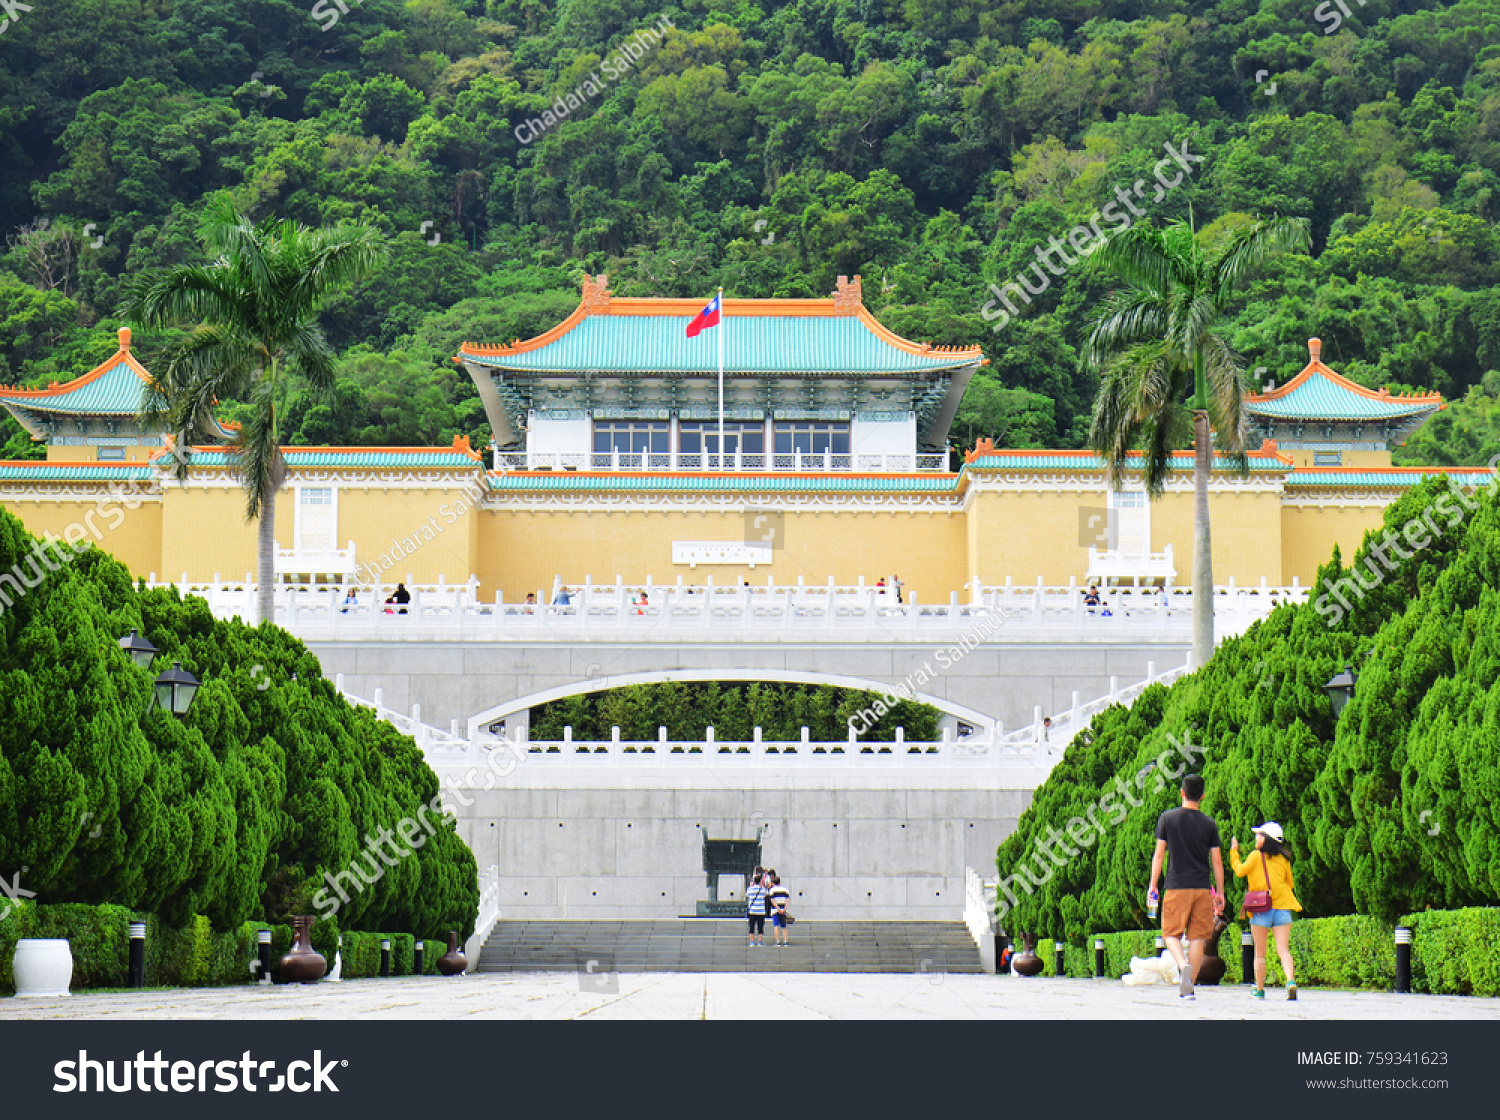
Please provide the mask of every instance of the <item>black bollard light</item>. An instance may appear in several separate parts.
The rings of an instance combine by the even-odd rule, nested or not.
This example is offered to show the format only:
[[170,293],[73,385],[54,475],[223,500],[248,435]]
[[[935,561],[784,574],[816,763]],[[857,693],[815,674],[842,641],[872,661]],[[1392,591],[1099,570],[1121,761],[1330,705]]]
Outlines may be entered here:
[[380,943],[381,956],[380,967],[380,976],[387,979],[390,975],[391,943],[389,939],[382,939]]
[[1254,942],[1252,933],[1247,929],[1241,934],[1242,962],[1242,984],[1254,985],[1255,981],[1254,972]]
[[1412,930],[1404,927],[1397,927],[1394,932],[1396,960],[1395,992],[1408,994],[1411,990],[1411,972]]
[[1105,943],[1102,938],[1096,938],[1094,942],[1095,964],[1095,976],[1098,978],[1104,978],[1106,974],[1106,964]]
[[129,973],[128,988],[144,988],[145,954],[146,922],[142,921],[132,921],[129,926]]
[[1056,973],[1058,977],[1066,977],[1065,964],[1065,943],[1059,941],[1055,943],[1056,947],[1055,955],[1056,957]]
[[419,976],[423,975],[423,944],[421,940],[416,940],[414,947],[413,968],[413,975]]
[[1155,937],[1154,955],[1160,957],[1165,950],[1165,942],[1163,937],[1159,935]]
[[270,929],[262,929],[257,932],[257,939],[259,962],[259,973],[257,980],[266,981],[271,975],[271,949],[272,933]]

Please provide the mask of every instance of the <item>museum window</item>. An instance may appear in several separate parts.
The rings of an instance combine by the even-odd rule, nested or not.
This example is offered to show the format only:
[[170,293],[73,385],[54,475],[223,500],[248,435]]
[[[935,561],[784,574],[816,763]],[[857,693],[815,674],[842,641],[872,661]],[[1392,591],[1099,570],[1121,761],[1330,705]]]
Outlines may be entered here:
[[849,423],[845,422],[799,421],[780,421],[775,424],[775,453],[783,455],[796,453],[821,455],[828,451],[837,454],[848,454],[850,445]]
[[670,426],[667,421],[623,420],[619,421],[594,421],[593,451],[598,454],[607,454],[614,451],[625,453],[667,453],[669,449]]
[[[681,421],[680,426],[679,451],[684,454],[708,453],[716,455],[719,451],[719,426],[717,420],[707,421]],[[759,421],[724,421],[724,437],[728,453],[764,454],[764,424]]]

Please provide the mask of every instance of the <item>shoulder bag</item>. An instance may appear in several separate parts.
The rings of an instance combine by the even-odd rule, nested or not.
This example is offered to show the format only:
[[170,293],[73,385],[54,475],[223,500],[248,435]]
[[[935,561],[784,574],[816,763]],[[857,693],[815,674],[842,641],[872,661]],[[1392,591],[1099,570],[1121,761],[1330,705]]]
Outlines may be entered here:
[[1261,852],[1263,871],[1267,889],[1256,891],[1247,891],[1244,897],[1243,908],[1247,913],[1264,913],[1273,909],[1271,895],[1268,866],[1265,854]]

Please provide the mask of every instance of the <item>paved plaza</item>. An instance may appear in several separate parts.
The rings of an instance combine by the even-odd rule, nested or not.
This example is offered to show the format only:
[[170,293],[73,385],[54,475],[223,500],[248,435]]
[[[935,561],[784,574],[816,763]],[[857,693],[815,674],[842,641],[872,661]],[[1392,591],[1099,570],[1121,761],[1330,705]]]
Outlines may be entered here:
[[0,999],[0,1020],[135,1019],[219,1020],[466,1019],[639,1019],[643,1020],[738,1019],[1094,1019],[1447,1020],[1500,1019],[1500,999],[1304,989],[1297,1002],[1287,1002],[1281,990],[1269,990],[1265,1002],[1254,1001],[1246,987],[1200,988],[1195,1002],[1180,1001],[1174,988],[1130,988],[1112,981],[932,973],[892,974],[739,973],[609,974],[591,977],[570,973],[480,974],[455,979],[409,978],[298,986],[172,989],[75,995],[57,1000]]

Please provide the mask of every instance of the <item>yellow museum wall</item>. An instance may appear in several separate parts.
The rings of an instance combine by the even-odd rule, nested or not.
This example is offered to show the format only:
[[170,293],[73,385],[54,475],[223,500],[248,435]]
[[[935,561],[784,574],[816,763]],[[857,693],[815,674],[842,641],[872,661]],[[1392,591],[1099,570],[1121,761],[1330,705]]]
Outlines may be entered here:
[[[1347,468],[1367,468],[1390,467],[1392,463],[1391,451],[1387,450],[1340,451],[1341,461],[1338,465]],[[1296,467],[1313,467],[1319,465],[1315,461],[1316,449],[1278,449],[1280,454],[1292,460]],[[1325,464],[1331,466],[1336,464]]]
[[[95,462],[99,460],[98,447],[94,445],[80,446],[48,445],[46,459],[50,462]],[[147,460],[159,448],[143,445],[126,445],[124,462],[139,462]]]
[[[675,541],[739,541],[745,539],[745,516],[740,512],[470,510],[461,484],[441,489],[382,489],[377,486],[339,486],[338,545],[354,540],[361,565],[374,564],[399,541],[416,541],[420,547],[391,562],[384,579],[461,583],[474,572],[487,599],[499,588],[514,602],[531,590],[549,593],[555,573],[576,584],[587,574],[604,583],[621,573],[629,581],[690,582],[727,582],[825,583],[831,574],[840,585],[898,574],[923,603],[946,601],[952,591],[967,599],[967,583],[975,573],[985,584],[1033,584],[1039,574],[1051,585],[1086,578],[1087,548],[1080,540],[1080,509],[1104,510],[1105,491],[989,491],[973,495],[966,512],[826,509],[779,514],[784,548],[775,550],[770,565],[704,565],[694,570],[671,563]],[[239,579],[256,568],[254,527],[244,520],[244,495],[238,487],[171,487],[159,498],[129,510],[112,499],[93,518],[105,535],[101,545],[138,576]],[[1289,584],[1294,576],[1308,586],[1337,543],[1347,559],[1384,516],[1383,505],[1284,505],[1276,492],[1223,492],[1210,494],[1216,582]],[[1191,582],[1192,493],[1173,491],[1151,505],[1152,550],[1172,543],[1179,584]],[[12,499],[3,503],[33,534],[63,533],[97,507],[93,501]],[[295,495],[290,485],[277,499],[277,539],[284,548],[294,545]]]
[[147,577],[161,569],[162,507],[158,502],[143,502],[132,510],[109,496],[98,502],[72,500],[64,501],[9,500],[2,503],[7,510],[20,519],[28,532],[41,538],[48,531],[66,540],[69,526],[76,524],[89,531],[90,523],[98,529],[99,537],[90,531],[85,538],[79,538],[77,531],[73,533],[74,539],[88,539],[125,565],[134,577]]
[[1081,582],[1087,575],[1088,555],[1086,542],[1080,544],[1080,510],[1105,510],[1106,498],[1103,488],[1096,492],[985,491],[974,496],[968,513],[972,521],[970,567],[985,585],[1003,585],[1008,576],[1016,586],[1034,585],[1039,574],[1047,584],[1066,584],[1071,576]]
[[1319,566],[1330,560],[1334,544],[1339,546],[1344,564],[1348,565],[1367,531],[1383,524],[1385,506],[1296,506],[1283,507],[1283,566],[1288,584],[1295,575],[1303,586],[1311,586]]
[[[984,492],[975,497],[970,510],[969,543],[972,567],[984,584],[1003,584],[1008,576],[1016,586],[1035,584],[1038,575],[1049,585],[1066,585],[1071,578],[1081,584],[1087,576],[1089,541],[1082,527],[1089,516],[1104,516],[1108,505],[1104,488],[1097,491],[1036,492],[1032,491]],[[1282,580],[1280,497],[1275,493],[1216,492],[1209,495],[1216,583],[1258,584],[1263,577],[1273,586]],[[1190,584],[1193,549],[1193,493],[1172,491],[1151,504],[1151,548],[1155,553],[1172,544],[1177,583]]]
[[415,583],[437,583],[440,577],[448,583],[464,583],[475,570],[472,543],[476,520],[460,488],[413,490],[341,487],[338,500],[338,541],[341,548],[353,539],[363,579],[380,569],[383,582],[405,581],[409,574]]
[[[177,581],[186,572],[190,580],[209,580],[217,573],[225,580],[238,580],[257,571],[256,525],[246,522],[246,495],[237,485],[209,488],[173,485],[163,493],[162,580]],[[294,508],[290,493],[284,490],[277,497],[277,536],[285,548],[290,546],[294,521]]]
[[[1240,586],[1258,586],[1263,578],[1273,587],[1283,583],[1281,498],[1277,492],[1210,491],[1209,498],[1214,584],[1227,584],[1231,578]],[[1190,491],[1171,491],[1153,504],[1151,515],[1151,542],[1153,551],[1161,551],[1167,543],[1172,544],[1178,584],[1191,584],[1194,547],[1194,494]]]
[[703,585],[711,574],[717,586],[745,580],[763,587],[770,576],[779,585],[795,585],[800,575],[807,584],[826,584],[830,575],[839,584],[855,584],[862,575],[869,586],[882,576],[899,575],[905,586],[923,602],[947,601],[952,591],[964,592],[966,545],[963,515],[938,512],[784,512],[779,526],[785,547],[774,550],[770,565],[700,565],[695,569],[671,562],[674,541],[743,541],[746,515],[738,512],[606,511],[568,512],[500,510],[479,512],[477,573],[486,599],[499,587],[508,601],[519,601],[531,590],[550,596],[554,574],[569,584],[581,584],[588,575],[597,583],[611,582],[618,573],[629,583],[652,578],[657,584],[675,584],[680,573],[686,583]]

